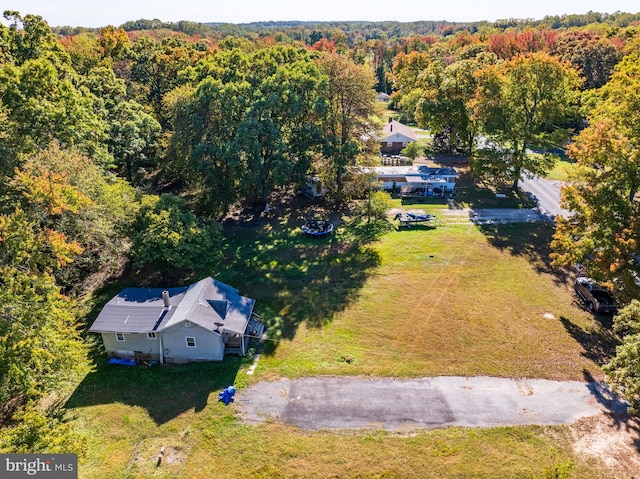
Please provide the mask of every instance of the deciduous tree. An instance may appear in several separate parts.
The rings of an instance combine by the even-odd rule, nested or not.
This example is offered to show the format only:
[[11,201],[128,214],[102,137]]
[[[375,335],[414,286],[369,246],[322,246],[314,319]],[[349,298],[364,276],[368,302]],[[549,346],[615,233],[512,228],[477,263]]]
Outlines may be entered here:
[[51,141],[56,140],[64,148],[73,147],[94,158],[107,162],[108,156],[103,142],[106,137],[107,124],[95,109],[95,97],[86,90],[80,90],[75,86],[76,74],[68,67],[59,68],[46,59],[27,60],[22,66],[6,65],[0,67],[0,95],[8,123],[7,136],[5,142],[12,154],[7,164],[12,167],[16,165],[20,154],[29,156],[48,146]]
[[559,37],[550,52],[563,61],[570,63],[579,71],[584,78],[583,89],[589,89],[598,88],[607,83],[615,66],[621,59],[618,51],[612,42],[606,38],[600,38],[594,33],[582,31],[567,31]]
[[118,104],[109,117],[110,126],[108,144],[110,153],[113,155],[115,163],[121,173],[133,184],[139,184],[145,171],[140,171],[141,167],[153,165],[160,135],[161,127],[153,116],[145,112],[142,106],[133,101],[127,101]]
[[446,67],[440,62],[434,62],[421,74],[420,97],[416,108],[415,117],[421,127],[429,129],[433,135],[444,135],[448,140],[448,153],[452,154],[463,148],[470,155],[475,145],[478,128],[471,106],[471,102],[477,87],[477,77],[475,73],[484,67],[496,63],[497,59],[493,54],[481,53],[475,57],[458,61]]
[[129,249],[128,234],[137,209],[137,196],[133,188],[124,180],[105,173],[87,157],[73,151],[61,150],[55,143],[41,153],[27,159],[23,164],[5,184],[3,213],[11,215],[17,208],[31,218],[36,236],[42,236],[41,242],[48,242],[48,247],[41,252],[34,250],[31,254],[39,258],[38,264],[47,266],[67,291],[82,292],[87,278],[99,272],[105,276],[122,267]]
[[490,143],[490,154],[479,153],[472,164],[477,175],[501,172],[504,179],[511,182],[512,189],[517,189],[518,182],[525,171],[535,174],[543,174],[554,162],[548,155],[530,155],[528,149],[537,147],[544,149],[555,146],[568,136],[569,132],[563,125],[576,114],[576,95],[580,80],[575,70],[544,53],[540,52],[517,57],[512,60],[484,68],[478,74],[478,87],[472,104],[474,113]]
[[243,198],[265,202],[273,189],[301,182],[311,163],[311,156],[320,143],[320,121],[323,105],[320,95],[323,79],[310,54],[305,50],[278,46],[248,55],[237,50],[221,52],[210,62],[200,65],[194,75],[204,78],[193,93],[185,90],[185,96],[175,95],[174,133],[171,144],[172,171],[187,183],[190,190],[194,192],[201,211],[215,217],[225,214],[232,203]]
[[150,266],[165,273],[170,270],[183,269],[190,271],[200,268],[209,268],[214,271],[221,257],[222,237],[222,230],[219,224],[213,221],[201,219],[188,210],[184,200],[169,194],[159,196],[146,196],[143,200],[132,238],[133,244],[132,252],[135,264],[141,267]]
[[562,191],[563,206],[574,212],[571,218],[558,221],[552,245],[554,263],[558,265],[571,266],[577,263],[583,263],[589,274],[599,279],[614,280],[620,287],[619,295],[633,297],[637,289],[634,257],[639,253],[640,229],[640,205],[638,193],[640,189],[640,104],[637,94],[640,84],[640,59],[636,54],[625,58],[616,68],[611,80],[601,89],[598,102],[592,110],[589,120],[589,126],[578,135],[569,151],[570,155],[578,161],[578,167],[569,185]]
[[376,113],[375,78],[370,70],[355,63],[346,56],[335,54],[327,54],[319,59],[320,70],[327,76],[328,80],[324,96],[327,102],[327,110],[323,120],[324,155],[330,160],[330,164],[336,179],[338,201],[342,196],[343,176],[348,166],[356,164],[356,159],[361,152],[364,138],[374,138],[376,134],[376,129],[370,118]]
[[303,183],[310,166],[313,153],[318,151],[321,140],[320,121],[324,106],[320,89],[325,85],[320,73],[307,51],[276,47],[256,54],[253,59],[252,74],[247,77],[252,86],[252,98],[244,117],[238,126],[234,147],[244,161],[246,171],[241,180],[241,187],[253,192],[254,196],[264,203],[275,188]]

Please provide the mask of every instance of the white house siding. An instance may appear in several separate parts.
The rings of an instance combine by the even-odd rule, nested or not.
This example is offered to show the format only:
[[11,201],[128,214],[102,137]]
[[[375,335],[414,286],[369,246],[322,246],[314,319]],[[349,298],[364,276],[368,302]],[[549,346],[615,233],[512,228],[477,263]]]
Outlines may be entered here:
[[109,357],[126,358],[134,358],[136,352],[142,353],[144,359],[159,359],[159,352],[158,339],[149,339],[146,333],[142,334],[138,333],[122,333],[126,341],[118,341],[116,338],[116,333],[110,332],[102,332],[101,334],[105,349]]
[[387,144],[391,143],[398,143],[402,144],[403,147],[407,147],[408,143],[413,141],[415,141],[410,138],[406,136],[399,133],[388,135],[385,141]]
[[382,183],[382,188],[385,190],[390,190],[394,187],[399,188],[403,186],[423,186],[425,182],[429,182],[430,179],[433,181],[432,186],[438,188],[443,188],[447,191],[453,191],[456,184],[455,177],[438,177],[427,179],[423,180],[421,176],[412,176],[389,178],[379,175],[377,180]]
[[[184,321],[162,331],[162,342],[164,353],[164,360],[168,363],[183,363],[191,361],[220,361],[224,359],[224,344],[221,335],[215,332],[207,330],[193,323],[189,328]],[[187,346],[186,337],[191,337],[195,338],[196,346],[192,347]]]

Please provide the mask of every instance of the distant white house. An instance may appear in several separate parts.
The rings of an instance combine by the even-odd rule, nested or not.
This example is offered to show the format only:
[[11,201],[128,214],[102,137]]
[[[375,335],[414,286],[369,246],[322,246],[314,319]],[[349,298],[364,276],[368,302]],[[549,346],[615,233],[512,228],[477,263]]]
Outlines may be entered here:
[[397,154],[409,144],[409,143],[418,141],[418,137],[411,128],[401,123],[394,120],[390,117],[388,122],[384,125],[382,134],[378,139],[380,143],[380,150],[382,154]]
[[376,179],[382,184],[382,188],[386,190],[395,190],[407,195],[416,196],[441,196],[454,191],[458,174],[453,168],[443,167],[411,166],[381,166],[372,168],[376,175]]
[[183,363],[195,361],[221,361],[225,354],[246,354],[249,337],[262,335],[265,326],[253,316],[255,300],[241,296],[237,290],[221,282],[208,277],[188,286],[172,288],[126,288],[108,302],[95,320],[89,331],[101,334],[108,357],[133,358],[139,360],[156,360],[162,363]]

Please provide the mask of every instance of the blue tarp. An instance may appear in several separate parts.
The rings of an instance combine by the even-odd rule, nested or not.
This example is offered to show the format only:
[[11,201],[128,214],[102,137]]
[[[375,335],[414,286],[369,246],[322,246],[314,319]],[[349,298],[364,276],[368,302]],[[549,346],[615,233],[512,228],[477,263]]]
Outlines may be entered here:
[[220,393],[219,392],[218,401],[220,402],[224,402],[225,405],[227,405],[231,402],[233,402],[233,396],[235,395],[236,389],[235,387],[231,385],[226,388]]
[[115,364],[129,366],[135,366],[138,362],[134,359],[126,359],[114,358],[110,358],[108,362],[110,364]]

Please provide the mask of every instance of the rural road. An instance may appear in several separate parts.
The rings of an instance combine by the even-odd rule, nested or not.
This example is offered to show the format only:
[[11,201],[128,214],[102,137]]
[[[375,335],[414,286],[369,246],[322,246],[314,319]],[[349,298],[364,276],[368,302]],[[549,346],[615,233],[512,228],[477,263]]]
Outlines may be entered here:
[[527,192],[538,205],[536,209],[543,215],[547,217],[553,221],[558,214],[566,217],[572,216],[570,212],[560,207],[560,190],[563,182],[550,180],[538,177],[528,178],[519,180],[519,185],[522,190]]
[[536,208],[526,209],[496,208],[491,209],[485,208],[472,209],[468,208],[454,208],[444,211],[444,216],[450,219],[466,219],[477,225],[490,224],[519,223],[546,222],[554,222],[557,215],[569,217],[572,213],[560,207],[560,191],[562,182],[537,177],[528,179],[521,179],[519,184],[522,190],[528,193],[537,204]]
[[535,424],[544,425],[572,423],[583,417],[596,415],[604,411],[626,412],[626,404],[618,399],[600,383],[530,379],[517,380],[491,377],[436,377],[400,380],[385,378],[372,379],[359,377],[312,377],[292,380],[262,381],[236,394],[236,403],[242,417],[249,423],[259,423],[269,419],[276,419],[307,429],[353,429],[372,428],[398,431],[455,426],[482,427]]

